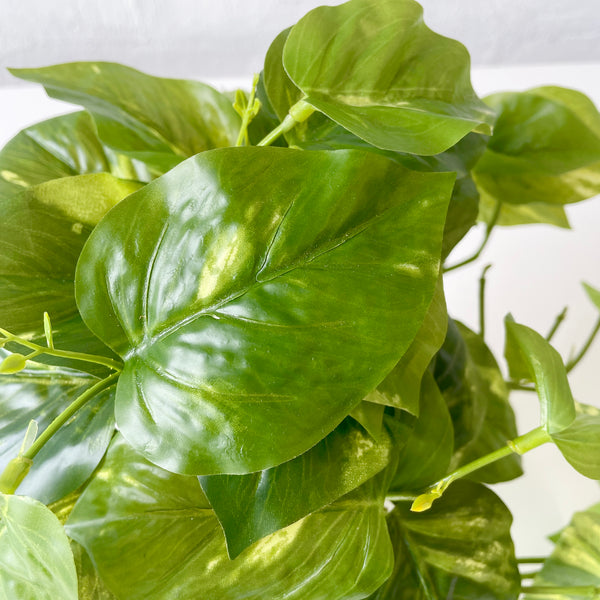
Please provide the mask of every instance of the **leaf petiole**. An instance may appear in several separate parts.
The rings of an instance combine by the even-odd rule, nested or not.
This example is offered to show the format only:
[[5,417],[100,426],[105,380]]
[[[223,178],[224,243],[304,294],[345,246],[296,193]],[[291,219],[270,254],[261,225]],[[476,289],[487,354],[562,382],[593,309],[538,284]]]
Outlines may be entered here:
[[521,593],[544,596],[550,595],[563,595],[576,596],[582,598],[596,599],[600,598],[600,586],[523,586],[521,589]]
[[257,144],[257,146],[268,146],[274,142],[278,137],[294,128],[298,124],[306,120],[317,110],[304,100],[300,100],[290,108],[289,112],[279,126],[274,129]]
[[594,328],[579,353],[572,359],[567,362],[566,368],[568,374],[583,358],[591,346],[597,334],[600,329],[600,317],[596,323]]
[[414,500],[410,510],[414,512],[421,512],[429,509],[435,500],[442,496],[451,483],[503,458],[513,453],[521,455],[545,443],[552,441],[551,437],[543,427],[539,427],[525,434],[507,442],[506,446],[500,448],[469,463],[460,467],[431,486]]
[[249,145],[248,130],[249,124],[258,113],[261,107],[261,102],[255,98],[257,86],[259,82],[259,74],[255,74],[253,78],[251,91],[249,99],[246,100],[245,95],[240,89],[236,93],[236,100],[234,104],[234,108],[242,118],[242,122],[236,143],[236,146],[242,146],[244,144]]

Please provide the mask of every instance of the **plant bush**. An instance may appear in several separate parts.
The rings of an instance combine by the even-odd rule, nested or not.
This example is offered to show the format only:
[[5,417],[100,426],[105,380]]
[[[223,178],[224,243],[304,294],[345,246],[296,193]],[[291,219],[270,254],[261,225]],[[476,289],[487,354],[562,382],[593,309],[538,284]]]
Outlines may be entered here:
[[[524,587],[510,535],[511,513],[486,485],[521,476],[520,455],[546,443],[555,443],[567,461],[584,476],[600,480],[600,410],[573,401],[567,376],[589,347],[598,326],[575,359],[565,364],[550,342],[562,316],[547,338],[506,317],[507,379],[479,333],[447,316],[442,275],[477,258],[494,227],[531,223],[566,224],[564,206],[600,193],[600,113],[582,93],[553,86],[479,99],[471,88],[469,55],[463,46],[426,28],[420,6],[411,0],[352,0],[339,6],[316,8],[275,39],[249,93],[223,94],[200,82],[156,78],[114,63],[79,63],[12,71],[17,77],[42,84],[50,96],[80,105],[85,109],[22,130],[0,153],[0,199],[4,221],[0,247],[0,467],[0,586],[7,599],[236,600],[451,599],[596,598],[600,589],[600,509],[580,513],[556,539],[556,549],[530,585]],[[518,433],[508,395],[513,388],[537,392],[542,410],[539,428]],[[483,244],[475,256],[457,264],[447,256],[479,219],[487,227]],[[600,292],[587,285],[588,296],[600,311]]]

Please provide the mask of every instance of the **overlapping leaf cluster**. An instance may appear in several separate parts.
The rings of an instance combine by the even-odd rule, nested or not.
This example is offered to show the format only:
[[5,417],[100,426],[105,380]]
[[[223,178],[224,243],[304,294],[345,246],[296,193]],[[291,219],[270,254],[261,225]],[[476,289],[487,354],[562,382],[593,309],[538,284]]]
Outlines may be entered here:
[[[552,87],[479,99],[471,87],[466,48],[427,29],[420,6],[411,0],[352,0],[339,6],[317,8],[275,39],[249,97],[239,90],[234,99],[202,83],[153,77],[114,63],[81,63],[12,71],[17,76],[43,85],[50,96],[80,105],[84,110],[28,127],[0,151],[0,204],[5,217],[0,245],[0,434],[0,588],[9,598],[154,599],[476,599],[516,599],[522,587],[510,535],[511,513],[485,485],[521,476],[519,454],[547,441],[556,443],[570,463],[587,477],[600,478],[600,420],[593,410],[574,403],[561,357],[541,335],[507,320],[507,358],[514,386],[536,384],[544,417],[539,429],[519,437],[509,399],[509,387],[483,336],[448,317],[443,292],[444,259],[480,217],[489,227],[539,221],[569,226],[562,206],[600,193],[600,114],[581,93]],[[32,420],[49,435],[34,440]]]

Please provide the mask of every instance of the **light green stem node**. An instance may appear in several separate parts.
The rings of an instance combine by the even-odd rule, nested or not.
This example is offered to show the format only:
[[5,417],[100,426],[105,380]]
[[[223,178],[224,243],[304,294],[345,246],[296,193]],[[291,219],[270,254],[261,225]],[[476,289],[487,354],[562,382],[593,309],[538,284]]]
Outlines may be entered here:
[[442,496],[451,483],[503,458],[513,453],[521,455],[545,443],[552,441],[550,436],[543,427],[539,427],[527,433],[507,442],[507,445],[457,469],[431,486],[414,500],[411,509],[414,512],[421,512],[429,509],[435,500]]
[[299,123],[303,122],[309,118],[316,110],[314,107],[304,100],[300,100],[289,109],[289,112],[279,126],[273,130],[262,140],[256,145],[261,146],[267,146],[273,143],[281,135],[291,130]]

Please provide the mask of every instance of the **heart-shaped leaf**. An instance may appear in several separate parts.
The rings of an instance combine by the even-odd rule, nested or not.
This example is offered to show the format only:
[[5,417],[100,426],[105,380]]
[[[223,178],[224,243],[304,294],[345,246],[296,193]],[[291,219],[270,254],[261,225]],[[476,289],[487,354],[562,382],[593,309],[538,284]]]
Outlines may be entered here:
[[221,528],[195,477],[180,476],[164,471],[135,454],[120,438],[116,438],[101,469],[82,494],[67,523],[67,532],[86,549],[106,584],[117,597],[129,600],[177,600],[200,597],[206,600],[261,600],[267,598],[285,598],[291,600],[340,600],[365,597],[379,586],[390,574],[393,558],[385,521],[383,498],[389,475],[385,472],[329,506],[262,540],[246,550],[233,561],[228,558]]
[[453,181],[453,175],[413,173],[377,155],[353,151],[330,153],[271,148],[242,147],[202,153],[147,186],[113,209],[94,231],[82,253],[77,270],[77,297],[81,314],[92,331],[124,358],[125,366],[118,383],[115,411],[118,427],[132,445],[147,458],[172,471],[193,474],[241,474],[266,469],[296,457],[325,437],[379,382],[405,352],[421,325],[436,285],[444,217]]
[[5,598],[24,600],[78,600],[77,579],[73,557],[67,537],[61,524],[47,507],[35,500],[27,497],[0,494],[0,588]]
[[260,539],[293,523],[325,506],[361,485],[387,466],[392,456],[392,441],[388,432],[382,434],[380,441],[376,442],[357,424],[347,418],[327,437],[301,456],[265,471],[243,475],[217,475],[200,477],[200,483],[225,532],[229,556],[234,559],[248,546]]
[[80,62],[34,69],[11,69],[12,74],[23,79],[42,84],[51,97],[81,105],[91,112],[96,122],[100,139],[110,147],[150,165],[161,172],[168,170],[185,158],[212,148],[234,145],[240,126],[240,119],[227,98],[209,86],[200,82],[154,77],[120,64],[101,62]]
[[[19,492],[48,504],[62,498],[85,482],[102,459],[114,431],[114,414],[113,391],[107,390],[95,397],[77,412],[75,416],[48,441],[37,455],[27,476],[18,488]],[[27,369],[15,375],[0,375],[0,472],[18,454],[30,421],[36,420],[40,433],[72,402],[87,389],[99,381],[94,377],[66,369],[28,363]]]
[[502,93],[489,96],[485,100],[499,115],[486,151],[475,167],[473,174],[481,195],[480,218],[489,221],[498,202],[502,203],[498,223],[504,225],[534,222],[557,224],[564,227],[568,224],[561,205],[581,201],[600,193],[600,114],[591,101],[583,94],[574,90],[556,87],[542,87],[523,92]]
[[371,596],[370,600],[481,600],[516,600],[520,589],[520,578],[510,534],[511,514],[498,497],[481,484],[465,481],[456,481],[428,511],[421,513],[410,512],[408,504],[399,504],[388,516],[388,524],[395,552],[395,565],[393,574],[378,592]]
[[421,6],[411,0],[352,0],[339,6],[317,8],[307,14],[291,29],[283,50],[283,65],[290,78],[306,97],[308,103],[353,133],[376,147],[425,155],[437,154],[450,147],[472,130],[489,133],[495,116],[476,96],[470,82],[470,62],[467,50],[459,43],[434,33],[424,25]]
[[541,406],[541,423],[548,433],[553,435],[567,428],[575,420],[576,414],[575,405],[568,381],[566,369],[560,355],[540,334],[525,326],[517,323],[510,316],[505,320],[506,330],[506,346],[505,353],[509,366],[509,371],[513,377],[521,378],[526,372],[529,379],[535,383]]

